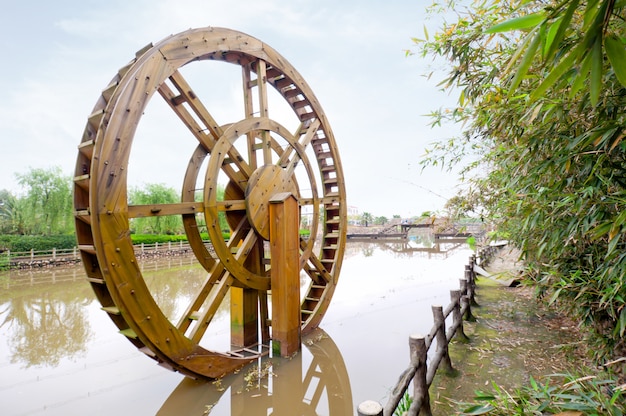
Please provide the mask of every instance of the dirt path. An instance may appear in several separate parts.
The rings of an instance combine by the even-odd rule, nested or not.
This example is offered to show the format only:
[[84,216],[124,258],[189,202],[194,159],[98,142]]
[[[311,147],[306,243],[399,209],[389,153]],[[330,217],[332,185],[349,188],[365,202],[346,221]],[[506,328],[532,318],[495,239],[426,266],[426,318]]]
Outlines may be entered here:
[[585,346],[575,324],[556,312],[537,302],[530,287],[508,287],[503,284],[518,276],[521,267],[516,250],[505,247],[499,251],[486,270],[496,279],[478,278],[476,299],[480,306],[472,309],[477,321],[465,323],[465,332],[470,338],[468,344],[456,341],[451,344],[450,352],[453,365],[459,374],[454,378],[438,374],[431,389],[431,401],[435,415],[447,415],[454,414],[452,402],[467,402],[472,400],[476,390],[491,391],[493,382],[510,391],[527,383],[531,376],[538,380],[549,374],[562,373],[572,368],[574,360],[584,360],[586,356]]

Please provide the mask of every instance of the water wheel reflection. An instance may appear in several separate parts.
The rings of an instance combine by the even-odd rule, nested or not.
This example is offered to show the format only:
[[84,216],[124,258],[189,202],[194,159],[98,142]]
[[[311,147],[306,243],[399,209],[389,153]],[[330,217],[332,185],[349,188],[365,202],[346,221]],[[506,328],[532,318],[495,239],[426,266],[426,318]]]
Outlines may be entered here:
[[246,367],[236,374],[231,374],[213,383],[184,379],[171,394],[156,415],[167,416],[185,414],[224,414],[230,406],[230,415],[246,414],[251,416],[272,414],[276,416],[297,414],[308,415],[322,414],[332,416],[353,414],[352,392],[348,375],[341,353],[331,338],[322,329],[318,329],[303,339],[306,350],[289,360],[276,358],[261,358],[257,364]]

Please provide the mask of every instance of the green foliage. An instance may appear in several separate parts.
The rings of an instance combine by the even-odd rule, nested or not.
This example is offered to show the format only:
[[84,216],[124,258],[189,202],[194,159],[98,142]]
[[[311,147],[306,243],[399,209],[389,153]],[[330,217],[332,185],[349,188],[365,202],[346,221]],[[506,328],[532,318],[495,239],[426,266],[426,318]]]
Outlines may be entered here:
[[39,251],[46,251],[54,249],[73,249],[76,245],[76,237],[72,235],[40,236],[3,235],[0,235],[0,250],[9,250],[12,252],[24,252],[32,250]]
[[[162,184],[146,184],[141,188],[137,187],[133,188],[129,191],[129,205],[147,205],[172,204],[180,202],[180,198],[175,189]],[[159,216],[147,218],[135,218],[131,219],[131,229],[138,234],[180,234],[183,229],[181,216]]]
[[131,234],[131,240],[134,245],[144,244],[151,245],[158,243],[178,242],[182,241],[186,243],[187,239],[186,235],[169,235],[147,234]]
[[[465,124],[463,135],[433,145],[423,162],[428,166],[464,162],[463,174],[468,186],[462,197],[463,205],[479,211],[497,226],[497,230],[521,248],[528,266],[527,278],[545,297],[569,309],[582,323],[595,332],[593,351],[601,361],[607,356],[626,352],[626,195],[626,97],[626,54],[624,46],[626,24],[622,18],[626,1],[527,1],[505,2],[486,0],[473,2],[471,7],[456,10],[458,20],[447,23],[432,39],[418,43],[423,55],[433,55],[449,61],[449,70],[440,84],[445,89],[459,93],[458,107],[433,111],[433,124],[449,121]],[[456,7],[452,0],[441,7]]]
[[19,234],[23,233],[24,214],[20,210],[18,205],[19,201],[18,198],[7,190],[0,190],[0,234]]
[[377,225],[384,225],[389,221],[387,217],[383,216],[379,216],[374,219],[374,223]]
[[467,243],[470,249],[472,250],[476,250],[477,245],[476,244],[476,238],[473,236],[471,236],[467,238]]
[[461,405],[463,415],[516,416],[554,414],[567,411],[578,411],[588,415],[623,416],[626,408],[626,397],[623,392],[618,386],[617,380],[611,377],[599,378],[595,376],[579,377],[557,374],[547,378],[545,385],[531,377],[529,384],[513,392],[509,392],[495,384],[492,392],[476,392],[475,403]]
[[397,406],[393,414],[395,416],[402,416],[406,414],[407,414],[413,401],[408,392],[405,392]]
[[68,233],[73,231],[71,177],[63,175],[60,167],[54,167],[47,170],[30,168],[28,172],[23,174],[16,174],[19,184],[24,188],[26,193],[23,198],[10,200],[11,208],[11,216],[17,221],[13,225],[15,231],[26,234],[50,235]]
[[361,223],[366,227],[367,227],[371,224],[372,224],[374,218],[372,214],[368,212],[364,212],[361,216]]

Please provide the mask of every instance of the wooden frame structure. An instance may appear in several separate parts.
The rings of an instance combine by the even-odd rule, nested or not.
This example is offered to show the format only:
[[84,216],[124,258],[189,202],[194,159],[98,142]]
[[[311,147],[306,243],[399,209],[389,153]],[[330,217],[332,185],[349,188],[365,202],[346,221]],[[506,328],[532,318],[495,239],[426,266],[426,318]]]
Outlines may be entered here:
[[[274,266],[269,253],[270,226],[269,201],[278,194],[287,193],[294,197],[300,209],[312,213],[310,239],[296,237],[298,253],[297,272],[309,279],[300,300],[297,324],[303,334],[317,327],[327,309],[338,279],[345,246],[347,222],[345,189],[341,164],[333,133],[322,109],[311,89],[291,64],[271,47],[248,35],[228,29],[207,27],[185,31],[140,50],[132,61],[118,72],[102,92],[87,122],[79,148],[74,179],[74,199],[77,240],[87,276],[102,306],[123,334],[139,349],[166,367],[195,378],[215,378],[238,368],[266,353],[272,336],[271,293],[276,284],[270,277]],[[188,240],[198,261],[207,272],[207,278],[199,291],[186,307],[182,318],[174,323],[163,313],[144,281],[130,238],[130,222],[133,218],[167,216],[182,216]],[[180,201],[172,204],[131,205],[128,198],[128,167],[133,141],[147,105],[155,95],[159,95],[183,125],[195,146],[184,175]],[[240,67],[244,113],[239,120],[220,120],[193,90],[182,68],[201,61],[232,64]],[[231,350],[215,351],[204,347],[204,337],[218,309],[231,296]],[[276,91],[298,121],[294,131],[270,116],[269,89]],[[230,240],[224,241],[218,218],[224,214],[231,229]],[[200,229],[205,223],[214,254],[202,239]],[[225,186],[224,198],[217,198],[218,186]]]

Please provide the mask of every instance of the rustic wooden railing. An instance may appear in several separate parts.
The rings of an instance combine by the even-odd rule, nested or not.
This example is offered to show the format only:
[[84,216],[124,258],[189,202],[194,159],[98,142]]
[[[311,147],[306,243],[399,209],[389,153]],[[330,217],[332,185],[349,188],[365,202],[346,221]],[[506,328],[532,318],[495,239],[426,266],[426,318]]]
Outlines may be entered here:
[[[7,268],[18,268],[41,267],[80,262],[80,253],[77,247],[70,249],[60,249],[54,248],[50,250],[34,250],[19,252],[13,252],[9,250],[0,253],[0,266]],[[138,244],[134,246],[135,254],[140,257],[145,256],[156,256],[168,254],[182,253],[191,252],[191,248],[188,242],[179,241],[181,242],[174,242],[147,244]]]
[[[392,416],[412,382],[413,392],[411,404],[407,414],[411,416],[422,415],[431,416],[429,389],[440,366],[447,373],[453,373],[453,367],[448,351],[448,345],[455,336],[467,340],[468,338],[463,329],[463,320],[474,320],[470,307],[477,306],[475,299],[475,291],[476,287],[474,266],[479,263],[482,267],[489,262],[497,249],[493,246],[488,246],[479,251],[477,255],[472,255],[465,267],[465,276],[460,281],[460,289],[450,291],[451,302],[445,309],[441,306],[432,306],[434,324],[429,334],[425,336],[419,335],[413,335],[409,336],[410,366],[401,374],[384,408],[380,403],[368,400],[360,404],[357,408],[358,416]],[[428,352],[434,343],[436,348],[428,363]],[[450,315],[453,323],[446,329],[446,320]]]

